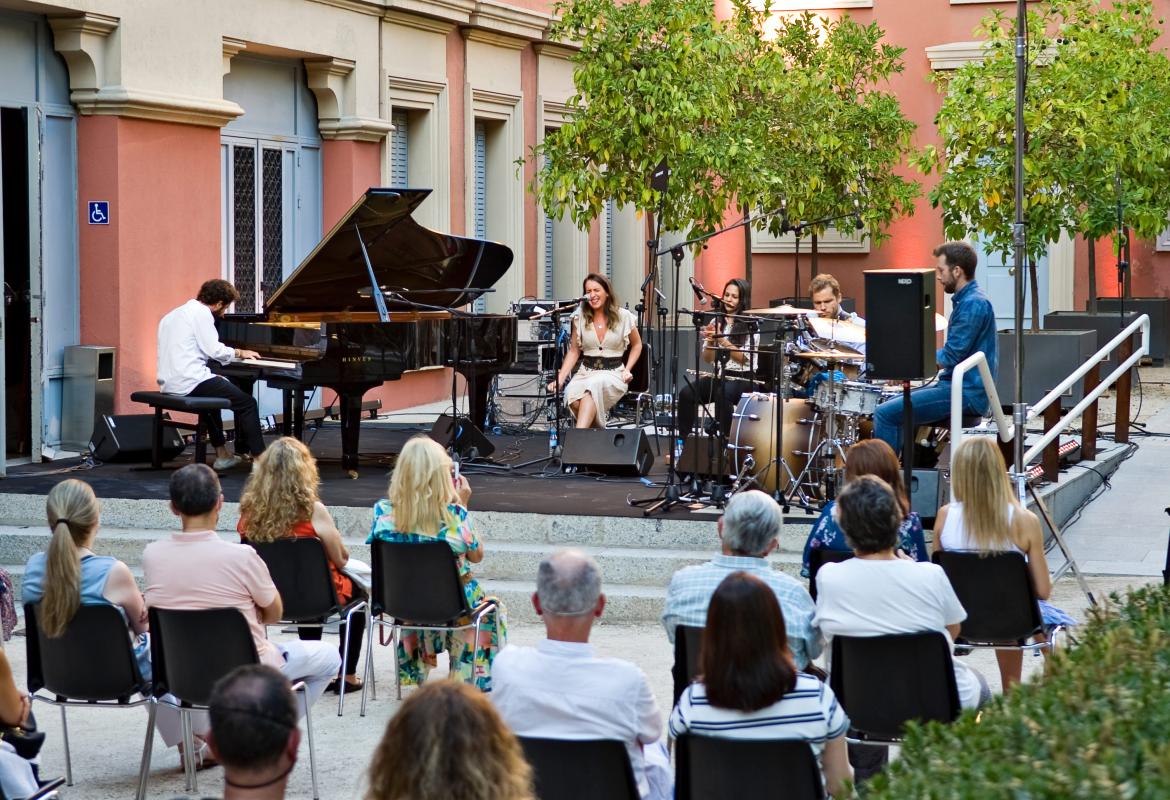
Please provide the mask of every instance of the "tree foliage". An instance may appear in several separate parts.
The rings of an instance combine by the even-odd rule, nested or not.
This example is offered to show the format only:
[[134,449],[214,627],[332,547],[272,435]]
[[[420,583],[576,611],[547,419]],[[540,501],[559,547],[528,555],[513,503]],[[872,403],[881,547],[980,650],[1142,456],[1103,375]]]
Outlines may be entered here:
[[[812,219],[852,212],[856,196],[872,233],[880,237],[891,220],[911,211],[919,186],[896,172],[909,150],[913,124],[902,115],[897,99],[877,86],[902,69],[902,49],[883,43],[881,28],[844,19],[828,23],[808,13],[770,22],[770,11],[738,1],[732,19],[716,20],[711,0],[561,0],[556,35],[582,45],[574,57],[576,94],[569,100],[569,122],[546,136],[533,155],[543,161],[533,187],[544,209],[556,218],[567,214],[582,228],[599,215],[608,199],[646,211],[663,207],[662,222],[667,229],[701,231],[717,228],[731,207],[774,209],[785,203],[794,219]],[[648,187],[648,175],[661,160],[667,160],[673,173],[665,198]],[[778,232],[780,219],[770,222]]]
[[[1126,222],[1140,237],[1152,237],[1165,227],[1170,200],[1170,60],[1152,48],[1161,31],[1149,0],[1116,0],[1107,8],[1095,0],[1047,0],[1028,9],[1028,70],[1025,109],[1024,187],[1028,259],[1035,260],[1064,232],[1093,239],[1107,235],[1116,224],[1116,205],[1122,202]],[[942,209],[947,237],[961,238],[975,231],[997,251],[1012,250],[1012,229],[1016,214],[1014,198],[1015,94],[1015,20],[996,9],[983,20],[976,34],[986,42],[986,57],[949,75],[934,76],[947,93],[937,120],[943,148],[927,147],[914,161],[925,172],[938,171],[941,177],[928,199]]]

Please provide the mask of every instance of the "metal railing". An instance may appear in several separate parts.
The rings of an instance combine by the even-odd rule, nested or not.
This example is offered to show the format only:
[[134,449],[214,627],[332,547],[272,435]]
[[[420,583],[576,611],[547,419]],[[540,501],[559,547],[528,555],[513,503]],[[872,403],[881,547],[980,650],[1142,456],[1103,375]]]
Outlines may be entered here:
[[[1105,379],[1100,381],[1072,408],[1051,425],[1038,442],[1026,450],[1023,458],[1025,466],[1043,452],[1071,422],[1097,401],[1104,392],[1145,356],[1149,354],[1150,320],[1149,315],[1142,315],[1121,331],[1035,404],[1029,407],[1026,421],[1037,419],[1068,390],[1132,337],[1140,329],[1142,334],[1140,347],[1121,362]],[[1014,423],[1009,422],[1003,413],[994,380],[990,373],[985,354],[980,351],[956,365],[952,372],[951,403],[951,453],[955,452],[962,440],[963,378],[971,369],[978,369],[991,407],[992,414],[1000,439],[1005,442],[1010,441],[1015,434]]]

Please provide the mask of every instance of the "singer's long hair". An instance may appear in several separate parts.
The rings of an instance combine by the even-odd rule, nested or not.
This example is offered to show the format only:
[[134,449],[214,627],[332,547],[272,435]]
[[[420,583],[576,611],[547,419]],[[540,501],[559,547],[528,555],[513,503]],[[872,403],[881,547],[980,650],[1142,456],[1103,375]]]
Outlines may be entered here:
[[[619,323],[618,301],[611,282],[607,277],[596,273],[590,273],[585,278],[582,285],[582,295],[586,290],[585,284],[592,281],[600,285],[606,292],[607,298],[603,309],[606,315],[607,327],[612,330],[616,329]],[[582,299],[579,305],[579,312],[583,320],[592,320],[592,312],[588,302]]]
[[739,303],[737,308],[732,311],[726,311],[732,323],[732,327],[729,338],[735,346],[740,346],[746,341],[747,337],[754,329],[753,323],[740,318],[741,314],[751,307],[751,290],[750,283],[745,279],[733,278],[724,285],[723,294],[728,286],[735,286],[739,293]]

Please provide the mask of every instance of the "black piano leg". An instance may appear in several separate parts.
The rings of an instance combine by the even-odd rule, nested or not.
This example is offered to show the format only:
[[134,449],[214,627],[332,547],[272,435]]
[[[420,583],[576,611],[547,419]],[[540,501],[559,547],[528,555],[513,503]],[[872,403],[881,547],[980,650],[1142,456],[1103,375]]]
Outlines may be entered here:
[[[489,386],[491,382],[490,376],[479,375],[474,381],[469,381],[468,405],[470,421],[479,429],[484,429],[488,405],[487,399]],[[486,434],[491,432],[487,430],[482,431]]]
[[287,389],[282,390],[283,412],[281,427],[281,431],[282,435],[287,436],[294,435],[293,408],[293,398],[294,390],[299,395],[299,390]]
[[306,397],[306,393],[300,389],[296,389],[296,395],[297,401],[293,410],[293,435],[298,439],[303,441],[304,437],[304,428]]
[[339,399],[341,421],[342,451],[342,467],[350,477],[356,479],[358,475],[358,456],[361,413],[362,393],[342,395]]

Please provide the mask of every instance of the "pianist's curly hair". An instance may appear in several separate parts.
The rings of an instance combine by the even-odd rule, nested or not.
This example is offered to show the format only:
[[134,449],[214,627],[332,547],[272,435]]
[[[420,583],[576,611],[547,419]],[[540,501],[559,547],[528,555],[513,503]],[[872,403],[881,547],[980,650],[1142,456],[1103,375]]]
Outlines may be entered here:
[[306,446],[294,437],[282,437],[271,444],[256,460],[240,500],[241,532],[252,542],[265,543],[291,536],[294,526],[312,518],[314,504],[318,501],[319,475],[315,460]]
[[231,283],[222,279],[211,279],[202,284],[196,298],[200,302],[210,306],[221,302],[230,305],[240,298],[239,293]]

